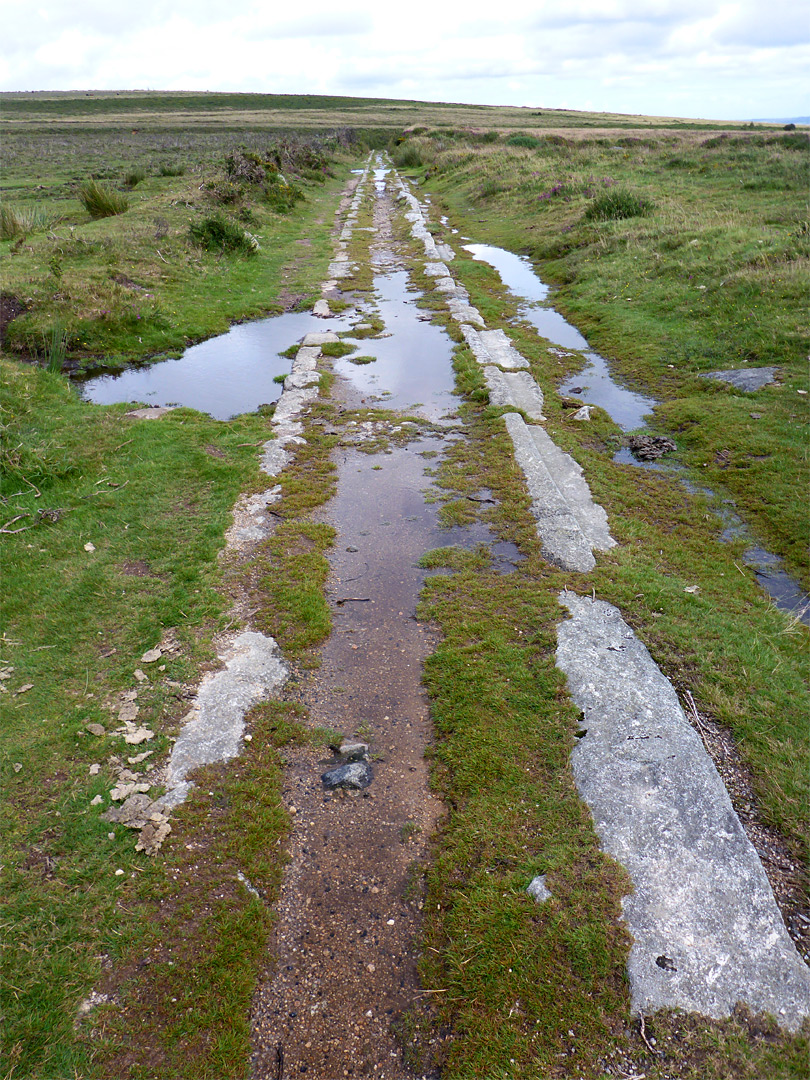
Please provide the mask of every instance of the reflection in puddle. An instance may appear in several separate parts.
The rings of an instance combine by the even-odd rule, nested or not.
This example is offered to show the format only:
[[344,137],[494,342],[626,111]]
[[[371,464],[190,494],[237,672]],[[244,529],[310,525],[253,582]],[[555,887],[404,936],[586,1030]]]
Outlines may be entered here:
[[376,362],[359,366],[347,358],[335,361],[334,370],[345,378],[363,395],[384,396],[376,403],[386,408],[404,409],[431,420],[436,420],[455,410],[456,402],[453,394],[452,343],[443,329],[426,321],[427,315],[415,305],[420,294],[409,286],[407,271],[396,271],[374,279],[375,289],[378,295],[379,313],[385,324],[384,337],[361,340],[357,355],[372,355]]
[[208,414],[218,420],[227,420],[242,413],[255,411],[260,405],[278,400],[283,387],[274,381],[275,376],[289,373],[292,361],[278,355],[309,332],[344,329],[348,321],[348,316],[325,320],[305,312],[287,314],[232,326],[230,331],[190,347],[180,358],[132,368],[116,374],[101,375],[79,383],[80,394],[85,400],[102,405],[124,402],[142,402],[151,406],[182,405]]
[[471,244],[465,247],[476,260],[486,262],[495,269],[510,292],[524,302],[519,309],[520,317],[530,323],[542,337],[561,347],[584,353],[586,365],[579,373],[562,384],[559,389],[561,394],[574,394],[585,403],[601,407],[619,427],[626,431],[643,426],[645,416],[651,412],[656,403],[652,398],[631,391],[617,383],[610,374],[605,359],[589,348],[587,340],[553,308],[546,306],[549,289],[538,277],[528,259],[491,245]]

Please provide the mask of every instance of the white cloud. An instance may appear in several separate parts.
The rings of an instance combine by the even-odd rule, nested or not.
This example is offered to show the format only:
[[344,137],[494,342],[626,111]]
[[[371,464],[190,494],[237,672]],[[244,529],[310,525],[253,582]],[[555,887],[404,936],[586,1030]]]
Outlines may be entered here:
[[647,0],[570,0],[565,5],[533,0],[511,0],[508,9],[494,11],[490,0],[468,0],[462,12],[431,0],[413,0],[402,9],[358,0],[343,8],[312,0],[300,15],[289,9],[277,14],[260,0],[233,0],[227,7],[217,0],[174,0],[168,10],[162,0],[112,7],[107,0],[48,0],[36,10],[8,9],[4,22],[5,54],[0,89],[217,89],[299,93],[339,93],[497,104],[569,106],[619,112],[728,117],[795,115],[809,110],[800,93],[810,53],[806,43],[810,34],[793,0]]

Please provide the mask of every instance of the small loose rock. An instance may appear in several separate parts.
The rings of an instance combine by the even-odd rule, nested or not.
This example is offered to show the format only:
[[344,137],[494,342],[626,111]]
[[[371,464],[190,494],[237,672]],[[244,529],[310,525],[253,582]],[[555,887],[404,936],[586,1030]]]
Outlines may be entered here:
[[342,788],[360,790],[369,786],[372,780],[372,773],[370,765],[365,761],[356,761],[341,765],[322,774],[321,779],[327,789]]
[[676,450],[677,446],[670,438],[663,436],[634,435],[628,438],[627,443],[633,454],[637,459],[647,461],[656,460],[665,454]]

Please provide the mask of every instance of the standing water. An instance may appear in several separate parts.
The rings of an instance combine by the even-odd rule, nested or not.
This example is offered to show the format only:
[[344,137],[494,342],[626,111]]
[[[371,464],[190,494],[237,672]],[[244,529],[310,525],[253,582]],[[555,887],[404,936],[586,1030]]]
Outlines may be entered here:
[[[587,362],[581,371],[561,384],[559,393],[576,395],[586,403],[602,407],[617,425],[627,432],[644,426],[646,417],[656,405],[655,400],[622,387],[611,376],[604,358],[590,349],[585,338],[557,312],[546,306],[549,289],[537,276],[528,259],[491,245],[470,244],[464,246],[476,260],[486,262],[498,272],[504,284],[522,303],[519,309],[521,317],[532,324],[541,336],[564,348],[582,352]],[[781,559],[752,542],[745,552],[744,561],[752,569],[761,588],[769,594],[778,607],[810,626],[810,599],[796,579],[787,573]],[[751,538],[746,526],[725,502],[720,512],[728,526],[721,535],[721,540]],[[624,447],[613,457],[617,463],[639,465],[673,472],[675,467],[659,462],[641,463]],[[697,489],[680,476],[689,491],[699,490],[716,502],[715,493],[705,488]]]
[[476,260],[486,262],[496,269],[507,288],[523,302],[519,309],[520,316],[531,324],[542,337],[563,348],[583,352],[587,365],[575,376],[567,380],[559,388],[562,394],[574,394],[588,404],[599,406],[626,432],[644,425],[644,418],[651,412],[656,403],[654,399],[629,390],[615,382],[603,357],[589,348],[587,340],[552,307],[546,306],[549,289],[537,276],[528,259],[489,245],[471,244],[464,247]]
[[311,312],[286,314],[236,325],[227,332],[188,348],[180,358],[129,368],[120,373],[101,375],[78,383],[81,396],[87,401],[105,405],[123,402],[137,402],[155,406],[181,405],[206,413],[218,420],[227,420],[242,413],[256,411],[260,405],[278,400],[282,389],[274,377],[290,373],[291,361],[278,355],[309,332],[342,329],[345,321],[337,318],[326,320],[314,317]]

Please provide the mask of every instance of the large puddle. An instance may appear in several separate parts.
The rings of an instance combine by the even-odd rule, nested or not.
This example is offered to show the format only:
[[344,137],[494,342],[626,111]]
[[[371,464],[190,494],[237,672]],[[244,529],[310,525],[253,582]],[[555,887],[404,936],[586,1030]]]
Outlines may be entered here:
[[547,305],[549,289],[537,276],[528,259],[496,247],[480,244],[470,244],[464,246],[476,260],[488,263],[498,272],[505,286],[522,302],[519,308],[520,317],[530,323],[543,338],[562,348],[582,353],[586,363],[582,370],[559,387],[560,394],[574,394],[585,403],[601,407],[625,431],[633,430],[644,425],[645,417],[651,413],[656,403],[654,399],[622,387],[612,377],[604,358],[589,348],[587,340],[555,310]]
[[78,381],[79,392],[85,400],[104,405],[125,402],[141,403],[152,406],[182,405],[208,414],[218,420],[227,420],[242,413],[256,411],[261,405],[278,400],[283,387],[273,379],[290,372],[291,360],[278,355],[310,332],[346,329],[347,317],[324,319],[316,317],[310,312],[291,313],[236,325],[228,332],[191,347],[178,359],[129,368],[120,373],[101,375],[85,381]]
[[[469,244],[464,246],[477,260],[486,262],[498,272],[505,286],[521,301],[519,316],[532,324],[541,336],[561,347],[582,353],[587,362],[581,371],[561,384],[559,392],[581,398],[585,403],[600,406],[625,432],[644,426],[646,417],[656,405],[655,400],[622,387],[612,378],[604,358],[590,349],[585,338],[557,312],[546,306],[549,289],[537,276],[529,260],[500,248],[481,244]],[[745,551],[744,562],[752,569],[761,588],[769,594],[778,608],[789,613],[805,624],[810,625],[810,599],[796,580],[785,570],[782,560],[755,543],[744,523],[728,500],[721,502],[713,491],[692,485],[679,469],[663,462],[641,463],[625,448],[613,457],[619,463],[656,468],[676,473],[689,491],[706,495],[713,503],[726,527],[721,535],[723,541],[742,539],[752,541]]]
[[[407,411],[434,421],[455,411],[457,401],[450,388],[453,384],[452,359],[452,343],[441,327],[430,324],[430,314],[416,307],[420,293],[409,286],[408,272],[403,270],[376,277],[374,283],[379,312],[385,326],[382,337],[362,339],[355,354],[335,362],[335,371],[349,381],[356,391],[387,407]],[[372,363],[356,364],[356,357],[374,357]]]

